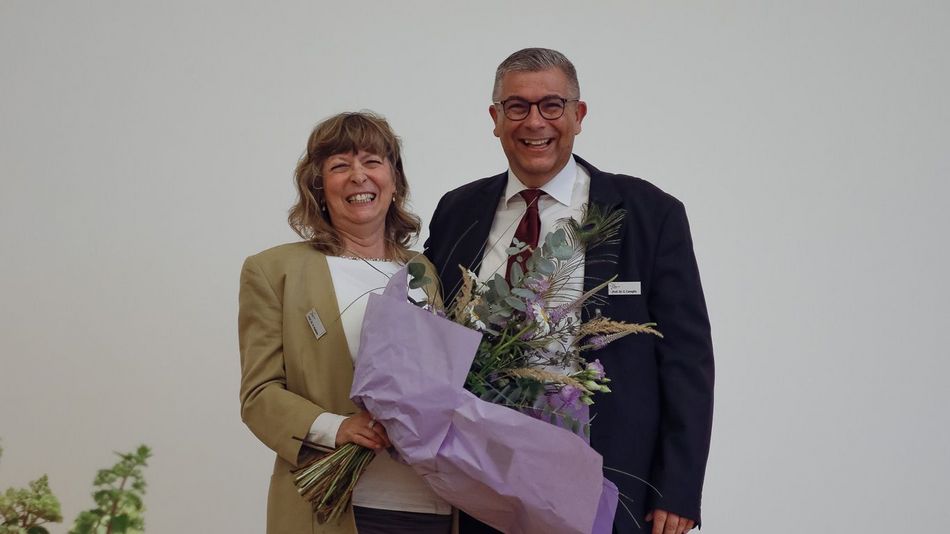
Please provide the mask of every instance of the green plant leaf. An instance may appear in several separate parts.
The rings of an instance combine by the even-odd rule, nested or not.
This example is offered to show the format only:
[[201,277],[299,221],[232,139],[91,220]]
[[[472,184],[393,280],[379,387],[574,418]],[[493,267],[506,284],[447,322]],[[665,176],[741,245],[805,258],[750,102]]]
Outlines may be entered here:
[[510,290],[507,282],[501,274],[496,273],[491,281],[492,287],[498,295],[499,297],[504,298],[510,294]]
[[128,530],[130,522],[130,517],[126,514],[121,514],[116,516],[110,521],[111,531],[115,533],[120,534],[124,533]]
[[426,270],[425,266],[421,263],[415,262],[410,262],[407,266],[407,271],[410,276],[414,278],[423,276]]
[[552,248],[552,254],[557,260],[562,261],[567,261],[573,256],[575,252],[574,248],[570,246],[565,243],[559,245]]
[[555,231],[547,235],[545,239],[545,245],[550,245],[553,249],[563,245],[566,245],[567,241],[566,236],[566,231],[562,228],[560,228]]
[[411,289],[417,289],[425,286],[431,284],[431,279],[427,276],[423,276],[420,278],[412,278],[409,282],[408,287]]
[[517,310],[522,312],[526,311],[526,306],[524,302],[513,296],[507,296],[504,301],[513,308]]
[[543,275],[549,276],[555,272],[556,266],[555,262],[551,259],[542,257],[537,262],[537,271]]
[[[538,296],[534,292],[530,290],[525,288],[518,287],[512,289],[511,292],[514,295],[522,298],[528,300],[534,299]],[[514,265],[513,268],[514,271]]]
[[519,262],[514,262],[511,266],[509,273],[510,278],[512,287],[518,286],[522,283],[524,276],[524,270]]
[[116,453],[121,459],[109,469],[100,470],[95,477],[93,497],[98,507],[80,513],[75,521],[71,534],[95,533],[108,527],[113,533],[139,531],[144,530],[143,507],[142,497],[146,487],[143,470],[152,451],[142,444],[132,453]]

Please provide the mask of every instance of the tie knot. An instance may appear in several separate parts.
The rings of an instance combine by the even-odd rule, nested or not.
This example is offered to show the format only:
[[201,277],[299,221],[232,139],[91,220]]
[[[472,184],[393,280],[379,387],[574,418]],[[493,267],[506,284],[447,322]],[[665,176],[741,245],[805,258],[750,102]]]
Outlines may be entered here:
[[545,194],[543,190],[539,189],[523,189],[520,193],[529,207],[536,203],[541,195]]

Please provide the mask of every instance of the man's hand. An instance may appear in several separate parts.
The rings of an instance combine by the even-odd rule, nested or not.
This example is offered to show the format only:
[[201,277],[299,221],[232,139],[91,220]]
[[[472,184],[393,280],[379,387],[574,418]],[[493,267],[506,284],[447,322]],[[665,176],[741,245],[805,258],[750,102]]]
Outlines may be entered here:
[[337,447],[343,444],[350,442],[372,449],[388,448],[392,445],[389,440],[384,427],[372,419],[372,415],[364,411],[353,416],[349,417],[342,422],[338,430],[335,441]]
[[662,510],[657,509],[646,514],[646,521],[653,521],[653,528],[651,534],[683,534],[694,528],[695,524],[693,520]]

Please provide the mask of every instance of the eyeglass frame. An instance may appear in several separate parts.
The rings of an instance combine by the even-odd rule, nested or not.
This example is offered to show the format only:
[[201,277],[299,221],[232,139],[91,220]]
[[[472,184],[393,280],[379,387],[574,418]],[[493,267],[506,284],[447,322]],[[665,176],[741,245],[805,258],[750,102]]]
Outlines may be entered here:
[[[531,112],[531,107],[536,107],[540,116],[546,120],[556,120],[562,118],[568,102],[579,102],[581,98],[565,98],[555,95],[551,95],[535,101],[529,101],[521,97],[513,96],[501,101],[496,102],[492,102],[493,105],[500,106],[506,118],[513,121],[521,121],[527,119]],[[504,104],[513,100],[518,100],[528,104],[528,110],[524,117],[517,119],[511,118],[508,114]],[[556,117],[546,117],[541,110],[540,105],[543,101],[552,99],[560,100],[562,105],[561,110],[561,114]]]

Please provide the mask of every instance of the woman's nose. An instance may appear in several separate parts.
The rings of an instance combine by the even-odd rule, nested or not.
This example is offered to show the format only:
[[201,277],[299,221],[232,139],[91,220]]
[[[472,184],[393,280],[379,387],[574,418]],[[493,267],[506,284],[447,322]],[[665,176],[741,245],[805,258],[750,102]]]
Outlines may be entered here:
[[357,165],[352,170],[350,179],[355,183],[360,184],[366,181],[367,177],[365,170],[362,166]]

